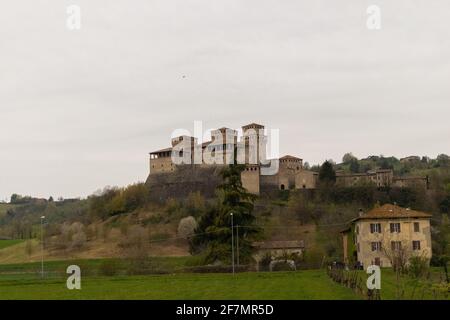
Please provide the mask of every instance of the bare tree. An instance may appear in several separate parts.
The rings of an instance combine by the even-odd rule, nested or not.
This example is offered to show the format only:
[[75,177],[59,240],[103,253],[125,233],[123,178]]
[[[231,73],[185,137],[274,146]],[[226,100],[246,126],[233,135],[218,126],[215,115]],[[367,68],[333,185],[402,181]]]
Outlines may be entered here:
[[178,232],[178,236],[182,237],[186,239],[193,235],[195,232],[196,227],[197,229],[197,223],[194,217],[190,216],[180,220],[177,231]]

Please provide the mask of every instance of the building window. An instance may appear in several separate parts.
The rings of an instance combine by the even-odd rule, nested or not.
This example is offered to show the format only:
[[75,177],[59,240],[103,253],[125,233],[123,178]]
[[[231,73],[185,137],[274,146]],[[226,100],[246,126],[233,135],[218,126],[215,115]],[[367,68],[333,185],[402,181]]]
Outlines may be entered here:
[[360,252],[360,245],[361,244],[357,243],[357,252]]
[[381,251],[381,242],[371,242],[371,247],[372,251]]
[[412,241],[413,250],[419,250],[421,249],[420,245],[420,241]]
[[390,232],[393,233],[400,233],[400,223],[391,223],[390,226]]
[[356,226],[356,231],[355,229],[357,236],[359,233],[359,226]]
[[414,232],[420,232],[419,222],[414,222]]
[[381,233],[381,225],[380,223],[376,223],[374,224],[370,224],[370,232],[373,233]]
[[391,241],[391,248],[393,251],[397,251],[401,250],[401,242],[399,241]]

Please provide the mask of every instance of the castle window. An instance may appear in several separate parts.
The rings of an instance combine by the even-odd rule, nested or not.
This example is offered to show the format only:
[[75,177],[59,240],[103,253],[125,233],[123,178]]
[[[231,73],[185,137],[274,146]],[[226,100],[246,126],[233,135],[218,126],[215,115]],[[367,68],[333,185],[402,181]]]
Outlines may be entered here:
[[281,184],[280,188],[281,190],[285,190],[285,185],[283,184]]
[[419,222],[414,222],[414,232],[420,232]]
[[413,250],[419,250],[421,249],[420,242],[421,241],[412,241]]

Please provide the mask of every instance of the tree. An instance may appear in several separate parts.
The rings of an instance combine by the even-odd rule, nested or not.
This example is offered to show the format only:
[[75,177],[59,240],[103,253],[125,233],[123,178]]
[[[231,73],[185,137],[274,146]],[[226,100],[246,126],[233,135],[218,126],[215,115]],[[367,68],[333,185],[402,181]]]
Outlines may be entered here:
[[351,152],[349,153],[347,153],[343,156],[342,161],[344,164],[348,164],[352,161],[354,160],[358,160]]
[[199,220],[199,224],[196,233],[191,242],[191,252],[198,253],[204,250],[205,258],[205,263],[210,263],[218,261],[225,261],[230,262],[231,252],[231,213],[233,213],[234,226],[241,226],[239,229],[239,249],[240,261],[244,262],[251,260],[251,253],[252,249],[251,242],[254,236],[258,233],[258,229],[254,226],[255,218],[252,213],[256,196],[250,193],[242,186],[241,177],[241,172],[245,169],[245,165],[231,164],[225,168],[222,172],[223,183],[218,187],[218,203],[215,207],[208,210]]
[[333,167],[332,163],[328,160],[322,164],[322,165],[319,172],[319,180],[322,182],[335,183],[336,181],[336,174]]
[[349,161],[350,165],[349,168],[352,173],[358,173],[360,169],[360,166],[358,161],[356,158]]
[[442,167],[446,167],[450,166],[450,157],[448,155],[444,154],[441,154],[437,156],[437,161],[439,166]]
[[391,164],[387,158],[381,157],[379,164],[380,162],[380,168],[383,169],[393,169],[393,165]]
[[447,283],[449,283],[448,267],[447,266],[449,260],[450,262],[450,221],[447,215],[443,214],[441,218],[441,222],[435,229],[433,236],[433,256],[434,264],[436,264],[443,267],[446,277]]
[[178,226],[177,232],[178,236],[179,236],[186,239],[193,235],[198,225],[194,217],[190,216],[187,217],[182,219],[181,219]]

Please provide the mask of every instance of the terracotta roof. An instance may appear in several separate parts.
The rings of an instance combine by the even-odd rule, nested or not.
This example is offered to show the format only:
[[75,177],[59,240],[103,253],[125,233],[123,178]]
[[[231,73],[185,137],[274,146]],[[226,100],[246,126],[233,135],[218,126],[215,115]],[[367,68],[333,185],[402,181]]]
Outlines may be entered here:
[[280,160],[287,159],[292,159],[301,160],[303,159],[294,156],[288,155],[286,155],[282,157],[281,156]]
[[375,219],[396,218],[430,218],[432,215],[422,212],[413,210],[390,204],[386,204],[380,207],[375,208],[359,217],[355,218],[353,221],[364,219]]
[[264,128],[264,126],[256,123],[252,123],[242,126],[242,128],[246,128],[252,126],[261,127],[259,128]]
[[170,148],[166,148],[151,152],[149,153],[152,154],[163,152],[171,151],[172,149],[172,147],[168,147]]
[[233,129],[226,127],[222,127],[214,130],[221,131],[227,131],[227,130],[231,132],[236,133],[237,131]]
[[304,241],[302,240],[294,240],[292,241],[273,241],[255,242],[254,241],[253,246],[259,249],[279,249],[300,248],[304,248]]

